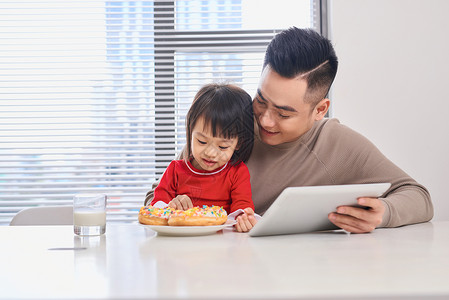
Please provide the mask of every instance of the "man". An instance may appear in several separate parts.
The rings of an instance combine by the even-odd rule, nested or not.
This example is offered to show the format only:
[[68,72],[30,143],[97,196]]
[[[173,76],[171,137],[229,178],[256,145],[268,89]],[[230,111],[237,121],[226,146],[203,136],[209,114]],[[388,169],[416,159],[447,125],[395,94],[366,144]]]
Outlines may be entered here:
[[[390,182],[392,187],[380,198],[359,198],[358,203],[368,209],[345,206],[338,207],[336,212],[329,212],[329,220],[339,227],[349,232],[358,233],[370,232],[378,227],[392,227],[428,221],[433,217],[433,206],[428,191],[390,161],[366,138],[333,119],[324,118],[330,106],[330,101],[326,96],[336,75],[338,61],[331,43],[313,30],[292,27],[275,36],[267,48],[257,94],[253,102],[255,122],[255,138],[254,147],[247,164],[251,177],[251,184],[256,214],[263,214],[285,187]],[[237,218],[243,218],[242,226],[236,227],[237,231],[247,231],[255,225],[254,211],[249,210]],[[151,190],[147,195],[147,201],[152,198]]]

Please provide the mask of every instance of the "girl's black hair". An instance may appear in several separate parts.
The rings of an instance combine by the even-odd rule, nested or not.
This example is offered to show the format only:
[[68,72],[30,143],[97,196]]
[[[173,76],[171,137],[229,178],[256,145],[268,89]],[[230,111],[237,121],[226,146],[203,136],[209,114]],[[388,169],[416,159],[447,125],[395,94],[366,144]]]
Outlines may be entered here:
[[192,155],[191,150],[191,144],[192,132],[199,118],[204,118],[204,126],[211,126],[213,137],[234,138],[238,137],[238,144],[230,160],[230,164],[234,165],[240,162],[246,162],[251,154],[254,142],[254,124],[252,102],[251,96],[241,88],[230,84],[221,84],[216,83],[203,86],[196,95],[186,117],[186,134],[187,144],[184,157],[189,160]]

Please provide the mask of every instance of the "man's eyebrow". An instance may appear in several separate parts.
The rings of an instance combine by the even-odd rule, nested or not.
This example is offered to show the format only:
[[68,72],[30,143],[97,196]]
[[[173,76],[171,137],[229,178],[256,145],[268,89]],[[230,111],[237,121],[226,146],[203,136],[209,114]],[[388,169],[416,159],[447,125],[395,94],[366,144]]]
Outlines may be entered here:
[[[297,112],[297,110],[290,106],[281,106],[273,104],[274,107],[278,109],[292,112]],[[270,101],[269,101],[265,98],[263,96],[260,90],[261,89],[257,89],[257,94],[266,102],[272,102]]]
[[257,93],[264,101],[268,102],[268,100],[264,98],[260,90],[261,89],[257,89]]

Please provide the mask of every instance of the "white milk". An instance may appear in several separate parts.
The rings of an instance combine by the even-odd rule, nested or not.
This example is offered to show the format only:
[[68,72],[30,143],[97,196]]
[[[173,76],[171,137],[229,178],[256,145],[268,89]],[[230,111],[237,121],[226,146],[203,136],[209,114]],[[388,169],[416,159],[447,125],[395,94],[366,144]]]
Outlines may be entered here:
[[75,211],[73,215],[73,219],[74,225],[83,226],[104,226],[106,223],[106,212],[102,211]]

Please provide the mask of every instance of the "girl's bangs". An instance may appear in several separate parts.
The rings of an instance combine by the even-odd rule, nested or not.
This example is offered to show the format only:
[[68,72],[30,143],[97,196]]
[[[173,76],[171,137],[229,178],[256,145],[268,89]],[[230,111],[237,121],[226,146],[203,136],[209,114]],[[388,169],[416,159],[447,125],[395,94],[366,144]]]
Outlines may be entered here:
[[215,109],[212,107],[203,113],[204,120],[204,124],[205,128],[203,129],[211,128],[213,137],[233,138],[238,137],[238,128],[237,115],[229,113],[228,109],[223,110]]

